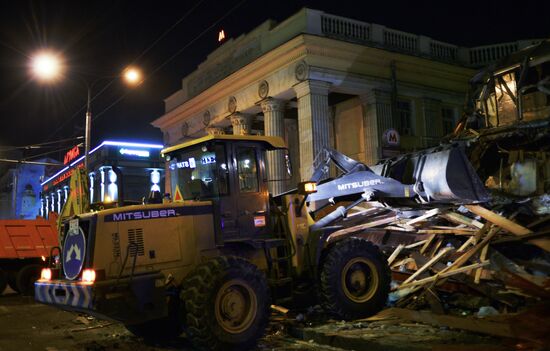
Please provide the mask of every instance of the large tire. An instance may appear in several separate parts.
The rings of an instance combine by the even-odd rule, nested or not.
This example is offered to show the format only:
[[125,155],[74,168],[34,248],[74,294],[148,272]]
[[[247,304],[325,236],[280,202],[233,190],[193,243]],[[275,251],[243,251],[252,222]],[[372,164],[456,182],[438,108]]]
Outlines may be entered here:
[[13,270],[7,272],[7,280],[9,287],[13,290],[18,293],[20,293],[18,286],[17,288],[16,278],[18,271],[13,271]]
[[188,276],[183,285],[183,296],[187,313],[187,333],[194,347],[205,350],[243,350],[253,348],[266,329],[270,313],[270,301],[269,290],[265,276],[257,267],[244,259],[230,256],[226,257],[222,256],[214,258],[200,265]]
[[5,271],[1,269],[0,270],[0,295],[2,295],[8,284],[8,273]]
[[347,238],[328,248],[322,263],[320,278],[320,300],[325,311],[340,319],[351,320],[366,317],[374,314],[384,307],[390,290],[391,274],[385,259],[376,246],[366,240],[358,238]]
[[34,296],[34,282],[40,278],[40,274],[41,272],[42,266],[37,264],[30,264],[25,266],[20,269],[16,276],[16,285],[19,291],[23,295]]

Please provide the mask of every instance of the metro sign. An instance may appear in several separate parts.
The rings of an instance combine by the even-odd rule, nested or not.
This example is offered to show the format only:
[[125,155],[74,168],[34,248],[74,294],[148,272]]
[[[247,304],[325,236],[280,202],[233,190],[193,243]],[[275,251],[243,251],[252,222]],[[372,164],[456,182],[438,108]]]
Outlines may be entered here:
[[400,136],[398,131],[392,128],[386,130],[383,134],[383,141],[385,145],[393,147],[398,147],[400,144]]

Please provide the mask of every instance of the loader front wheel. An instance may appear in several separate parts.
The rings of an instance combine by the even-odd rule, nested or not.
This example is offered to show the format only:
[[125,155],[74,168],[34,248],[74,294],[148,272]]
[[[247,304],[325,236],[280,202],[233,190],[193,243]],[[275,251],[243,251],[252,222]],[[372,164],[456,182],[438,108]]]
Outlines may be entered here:
[[267,325],[269,316],[269,291],[266,279],[263,273],[254,265],[242,258],[221,256],[210,260],[200,265],[190,275],[183,284],[183,296],[186,304],[187,318],[187,333],[193,345],[198,349],[213,350],[242,350],[254,347],[257,341],[263,334]]
[[335,317],[347,320],[361,318],[375,314],[385,305],[390,288],[391,274],[385,259],[376,246],[366,240],[358,238],[347,238],[328,248],[322,263],[320,278],[320,299],[325,310]]

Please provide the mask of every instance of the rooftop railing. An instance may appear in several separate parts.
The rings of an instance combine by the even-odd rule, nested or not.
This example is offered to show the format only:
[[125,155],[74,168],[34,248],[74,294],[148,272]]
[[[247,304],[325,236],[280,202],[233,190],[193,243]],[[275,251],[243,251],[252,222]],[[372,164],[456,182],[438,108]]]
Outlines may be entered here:
[[[357,42],[390,50],[426,57],[431,59],[473,67],[481,67],[498,60],[516,51],[537,43],[542,40],[526,40],[467,48],[440,41],[421,35],[401,31],[376,24],[359,21],[339,16],[332,15],[316,10],[307,10],[307,23],[310,23],[305,32],[351,42]],[[320,25],[315,24],[320,21]]]

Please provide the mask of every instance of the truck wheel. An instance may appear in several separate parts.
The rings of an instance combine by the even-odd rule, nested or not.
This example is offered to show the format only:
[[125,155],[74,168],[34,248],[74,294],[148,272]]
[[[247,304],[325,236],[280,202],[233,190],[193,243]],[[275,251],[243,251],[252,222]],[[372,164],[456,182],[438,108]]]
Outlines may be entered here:
[[366,240],[358,238],[349,238],[338,242],[328,250],[322,263],[320,278],[320,299],[325,310],[336,317],[347,320],[361,318],[374,314],[380,310],[385,305],[390,288],[391,274],[386,261],[376,246]]
[[270,312],[270,300],[268,286],[265,276],[256,266],[241,258],[221,256],[210,260],[198,266],[189,276],[183,284],[183,297],[186,304],[187,318],[187,333],[193,345],[198,349],[213,350],[242,350],[254,347],[257,341],[263,334],[267,325]]
[[16,276],[16,285],[20,293],[24,295],[34,296],[34,282],[40,278],[40,273],[43,266],[36,264],[32,264],[24,266],[20,269]]
[[16,278],[18,271],[8,271],[7,274],[7,280],[9,287],[13,290],[18,293],[20,293],[20,292],[17,286],[16,279]]
[[1,269],[0,270],[0,295],[3,293],[7,286],[8,282],[8,273],[5,271]]

